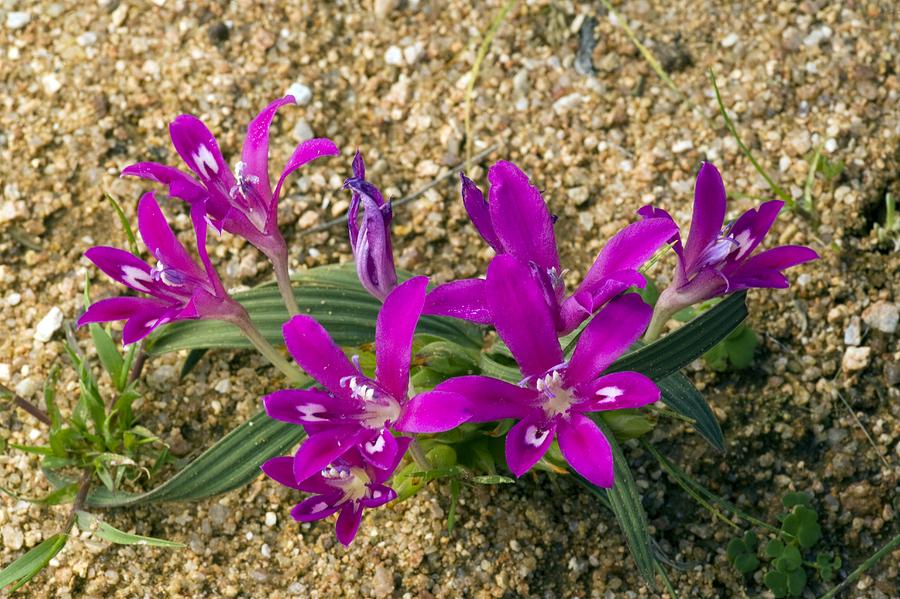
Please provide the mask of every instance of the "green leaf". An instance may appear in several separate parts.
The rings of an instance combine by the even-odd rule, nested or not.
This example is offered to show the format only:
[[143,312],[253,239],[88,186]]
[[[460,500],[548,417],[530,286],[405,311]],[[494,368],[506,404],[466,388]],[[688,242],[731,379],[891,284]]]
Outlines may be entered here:
[[639,371],[657,382],[679,370],[701,356],[727,336],[745,319],[748,313],[745,302],[746,292],[740,292],[732,295],[680,328],[656,341],[624,356],[615,362],[607,372],[628,371]]
[[814,546],[820,539],[822,535],[821,527],[818,523],[814,522],[810,524],[803,524],[798,531],[797,535],[797,539],[801,547],[805,549],[808,549]]
[[759,561],[756,555],[749,553],[745,553],[740,555],[735,559],[734,564],[735,568],[743,575],[747,575],[755,571],[759,565]]
[[643,413],[636,409],[621,409],[617,410],[600,412],[599,415],[609,426],[616,438],[620,442],[624,442],[631,439],[639,438],[653,429],[654,425]]
[[49,446],[40,446],[22,445],[14,443],[9,443],[9,447],[28,453],[45,456],[53,456],[53,449]]
[[640,573],[649,584],[654,584],[655,559],[652,553],[648,522],[629,466],[609,427],[600,418],[595,420],[610,444],[613,455],[615,474],[615,484],[608,490],[586,483],[595,495],[602,497],[611,508],[623,532],[631,553]]
[[0,590],[14,583],[16,584],[10,591],[14,591],[24,585],[49,563],[52,558],[63,548],[68,538],[67,534],[59,533],[46,539],[0,571]]
[[771,558],[775,559],[781,557],[784,551],[785,547],[780,539],[775,538],[775,539],[770,540],[766,547],[766,555]]
[[802,567],[792,571],[787,574],[787,588],[790,595],[795,597],[801,596],[807,581],[807,576],[805,571]]
[[782,497],[782,502],[785,508],[790,509],[794,508],[796,506],[801,505],[811,507],[812,503],[812,498],[807,493],[799,492],[789,492]]
[[[294,293],[301,311],[312,316],[326,328],[339,346],[358,346],[373,341],[375,323],[381,304],[360,286],[352,265],[320,267],[306,271],[295,277]],[[159,354],[183,349],[218,348],[248,348],[250,344],[237,328],[221,321],[196,320],[173,323],[166,326],[150,348],[150,353]],[[267,340],[276,345],[283,345],[281,326],[289,319],[277,287],[265,285],[249,291],[232,295],[248,310],[255,325]],[[456,319],[426,316],[419,321],[417,332],[480,350],[482,343],[482,333],[478,327]],[[408,272],[400,278],[409,278]]]
[[788,590],[788,584],[787,575],[776,570],[770,570],[764,577],[764,583],[773,593],[776,598],[782,598],[787,596]]
[[471,478],[472,482],[479,484],[491,485],[500,484],[511,484],[515,483],[515,480],[511,478],[499,475],[482,475]]
[[107,523],[100,520],[95,516],[85,511],[77,511],[76,514],[78,527],[84,531],[89,531],[98,537],[111,543],[127,545],[146,545],[159,547],[174,548],[185,547],[181,543],[123,532]]
[[779,558],[776,559],[775,564],[777,570],[784,572],[790,572],[795,570],[801,566],[802,562],[802,557],[798,548],[794,545],[787,545]]
[[741,538],[732,538],[729,542],[726,548],[726,558],[733,563],[740,556],[749,552],[748,548]]
[[130,223],[120,204],[113,196],[105,192],[104,197],[110,202],[118,216],[122,229],[126,236],[131,253],[137,256],[140,255],[135,236]]
[[758,545],[758,539],[755,533],[748,530],[743,537],[744,542],[750,552],[755,552]]
[[119,391],[118,384],[121,377],[121,371],[123,367],[123,359],[109,333],[101,326],[92,322],[89,326],[91,336],[100,361],[103,367],[110,376],[111,379]]
[[4,487],[0,487],[0,491],[18,500],[40,505],[56,505],[69,502],[74,499],[77,492],[78,484],[74,483],[54,490],[42,498],[29,498],[21,496]]
[[679,414],[693,420],[693,428],[717,450],[721,452],[725,452],[724,437],[718,421],[710,407],[688,378],[683,373],[674,373],[666,377],[656,381],[661,393],[661,400],[670,408]]
[[755,349],[758,343],[758,339],[754,331],[748,327],[745,322],[740,324],[731,334],[704,355],[704,360],[711,369],[722,372],[730,369],[739,370],[749,367],[752,363]]

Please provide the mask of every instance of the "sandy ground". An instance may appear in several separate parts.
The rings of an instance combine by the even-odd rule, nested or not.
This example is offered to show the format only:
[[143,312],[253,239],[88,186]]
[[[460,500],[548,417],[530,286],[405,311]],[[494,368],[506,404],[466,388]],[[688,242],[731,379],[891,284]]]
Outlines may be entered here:
[[[262,106],[298,82],[312,92],[302,106],[285,108],[273,128],[272,165],[282,164],[299,139],[328,135],[344,149],[342,157],[304,169],[292,179],[279,211],[295,268],[348,260],[343,229],[303,236],[304,230],[344,213],[349,197],[339,189],[356,146],[365,152],[371,179],[397,198],[415,190],[464,157],[464,92],[478,43],[500,3],[431,2],[199,3],[179,1],[0,2],[0,299],[0,382],[37,401],[43,378],[63,351],[60,332],[47,342],[35,340],[36,326],[53,307],[75,319],[87,265],[82,251],[98,242],[125,243],[102,193],[116,194],[131,215],[145,184],[116,177],[121,168],[140,159],[177,163],[165,126],[179,112],[196,113],[211,126],[230,161],[238,153],[245,125]],[[788,489],[812,492],[822,517],[825,547],[844,557],[844,574],[897,532],[900,402],[897,336],[876,317],[900,299],[897,254],[873,235],[888,190],[898,197],[898,13],[892,3],[746,2],[727,8],[640,0],[622,4],[619,10],[701,112],[716,115],[706,71],[712,66],[739,128],[757,157],[796,198],[802,192],[813,147],[847,166],[836,180],[816,179],[813,189],[818,225],[789,211],[783,215],[770,240],[816,247],[823,259],[793,271],[790,291],[750,293],[752,324],[763,340],[752,369],[741,373],[693,372],[721,420],[730,451],[720,457],[678,423],[662,422],[651,439],[712,489],[772,522]],[[102,516],[122,528],[185,542],[186,550],[127,548],[76,539],[27,590],[32,596],[145,597],[657,597],[636,575],[615,521],[572,483],[541,474],[509,487],[464,491],[456,531],[446,533],[446,489],[436,488],[398,506],[369,515],[352,549],[337,546],[330,525],[298,525],[286,515],[295,497],[265,479],[211,501],[108,512]],[[597,2],[520,2],[499,31],[478,81],[473,106],[474,149],[501,146],[468,174],[483,183],[485,165],[500,158],[514,160],[532,175],[559,219],[557,231],[571,283],[578,282],[599,247],[649,200],[688,220],[694,172],[702,159],[715,161],[724,174],[735,215],[768,191],[718,119],[712,128],[657,77]],[[197,452],[257,409],[259,395],[279,387],[261,361],[247,353],[216,352],[184,382],[175,382],[180,355],[150,362],[141,421],[183,453]],[[685,567],[671,574],[682,597],[758,596],[761,580],[743,583],[726,562],[723,549],[731,533],[690,501],[637,446],[628,450],[660,548]],[[455,184],[446,182],[395,213],[395,249],[401,266],[443,280],[482,272],[490,256],[465,217]],[[57,531],[67,512],[0,499],[3,564]],[[226,236],[211,250],[230,286],[255,284],[267,274],[254,248]],[[33,457],[9,449],[0,459],[0,483],[29,497],[47,490]],[[847,592],[852,597],[896,597],[899,555],[895,551]],[[0,438],[18,444],[41,436],[38,422],[5,407],[0,412]],[[576,72],[577,31],[586,16],[598,17],[592,76]],[[185,233],[189,220],[174,200],[164,206]],[[95,273],[97,295],[116,291]],[[67,375],[62,386],[74,398],[75,382]]]

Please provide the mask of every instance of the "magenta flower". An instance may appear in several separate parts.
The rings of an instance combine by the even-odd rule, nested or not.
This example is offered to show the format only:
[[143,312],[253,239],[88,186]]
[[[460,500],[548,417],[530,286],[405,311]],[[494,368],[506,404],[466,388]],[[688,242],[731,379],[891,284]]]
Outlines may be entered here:
[[286,292],[289,286],[286,243],[277,226],[277,204],[281,189],[287,176],[301,166],[322,156],[339,154],[338,148],[329,139],[312,139],[299,144],[286,164],[273,192],[271,188],[268,167],[269,127],[279,107],[296,102],[292,96],[288,95],[269,104],[248,126],[240,161],[232,172],[225,162],[215,138],[202,121],[192,115],[182,114],[169,125],[170,135],[175,149],[195,175],[199,178],[199,182],[176,168],[151,162],[138,163],[127,167],[121,172],[125,176],[138,176],[168,185],[170,195],[191,203],[204,200],[210,222],[217,228],[243,237],[263,252],[273,263],[278,281],[286,301],[293,301]]
[[411,438],[399,438],[398,449],[393,462],[383,469],[375,467],[361,456],[358,450],[352,449],[309,478],[298,482],[294,475],[294,458],[289,456],[270,459],[260,467],[265,474],[280,484],[314,494],[291,509],[291,516],[297,521],[306,522],[324,519],[339,511],[336,526],[336,536],[343,545],[349,546],[354,539],[361,521],[363,510],[379,507],[397,498],[396,492],[384,483],[390,478],[411,441]]
[[[648,220],[629,225],[610,240],[600,252],[581,284],[571,295],[567,296],[554,233],[554,218],[549,211],[539,191],[522,171],[512,163],[502,161],[489,168],[488,177],[490,182],[489,201],[471,180],[462,175],[462,198],[471,219],[478,232],[498,254],[511,256],[530,268],[531,276],[539,283],[552,315],[555,328],[560,335],[573,331],[607,302],[631,286],[643,287],[646,282],[638,270],[676,231],[674,224],[659,220]],[[483,324],[491,324],[484,279],[464,279],[438,286],[428,296],[425,313],[452,316]]]
[[[655,338],[667,320],[676,312],[686,307],[711,298],[749,288],[786,288],[790,284],[783,273],[786,269],[818,258],[817,252],[802,246],[781,246],[752,255],[754,251],[768,233],[784,203],[777,200],[765,202],[758,207],[742,214],[735,222],[723,227],[726,210],[726,191],[720,174],[711,163],[703,163],[697,177],[692,218],[687,241],[683,246],[676,227],[673,239],[678,261],[673,282],[659,297],[647,338]],[[638,211],[649,222],[660,221],[674,224],[672,217],[665,211],[648,205]]]
[[138,227],[144,243],[157,262],[154,267],[128,252],[117,248],[101,246],[90,248],[84,255],[111,278],[135,291],[146,294],[151,297],[118,297],[101,300],[91,305],[78,321],[79,326],[89,323],[127,320],[123,332],[123,344],[129,344],[144,338],[156,328],[168,322],[189,319],[216,319],[235,322],[248,318],[244,309],[229,297],[209,259],[206,249],[206,237],[207,225],[202,201],[192,205],[191,216],[197,241],[197,250],[202,266],[198,266],[190,254],[174,235],[156,201],[151,191],[141,198],[138,208]]
[[610,445],[601,430],[586,414],[599,411],[640,407],[658,400],[660,392],[651,380],[635,371],[600,375],[640,337],[650,319],[651,309],[635,294],[627,294],[610,301],[585,328],[569,361],[565,359],[557,337],[556,321],[538,280],[530,276],[531,269],[510,255],[499,255],[490,264],[485,285],[486,303],[498,334],[512,352],[525,378],[519,386],[488,377],[468,376],[447,380],[434,390],[460,394],[468,398],[473,422],[485,422],[508,418],[519,420],[507,434],[505,447],[508,465],[515,476],[521,476],[545,454],[554,438],[558,438],[560,450],[573,469],[595,485],[609,488],[614,482],[613,460]]
[[[353,176],[345,181],[344,188],[352,190],[351,202],[348,211],[348,227],[350,240],[359,279],[364,288],[382,302],[397,285],[397,278],[393,258],[390,227],[392,213],[390,201],[385,201],[379,189],[365,179],[365,166],[361,153],[357,151],[352,164]],[[358,222],[359,207],[363,207],[362,227]]]
[[469,416],[465,398],[456,393],[433,391],[418,394],[408,399],[410,369],[413,335],[424,304],[427,277],[415,277],[397,287],[386,299],[377,319],[375,346],[376,362],[375,379],[368,378],[345,355],[319,323],[306,315],[298,315],[283,326],[285,342],[298,364],[325,389],[280,390],[263,398],[267,414],[275,419],[304,426],[310,436],[296,452],[293,469],[295,480],[303,481],[321,470],[351,449],[357,447],[363,459],[374,467],[384,470],[396,462],[400,444],[391,431],[414,433],[430,433],[447,431],[464,422]]

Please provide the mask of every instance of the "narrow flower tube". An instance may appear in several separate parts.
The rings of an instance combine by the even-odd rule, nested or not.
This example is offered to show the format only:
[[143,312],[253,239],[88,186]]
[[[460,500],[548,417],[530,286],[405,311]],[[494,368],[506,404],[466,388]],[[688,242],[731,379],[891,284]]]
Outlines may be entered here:
[[233,171],[227,166],[215,138],[202,121],[192,115],[180,115],[169,126],[173,146],[197,179],[173,167],[149,162],[137,163],[122,170],[122,176],[135,176],[166,184],[170,195],[193,204],[200,203],[205,207],[210,223],[218,229],[243,237],[265,254],[273,264],[277,281],[284,300],[293,315],[298,311],[290,286],[286,243],[277,225],[277,203],[286,177],[301,166],[320,157],[339,155],[339,149],[328,139],[312,139],[298,145],[282,171],[273,192],[270,183],[268,158],[270,125],[278,109],[282,106],[295,103],[293,96],[288,95],[270,103],[248,126],[241,157]]
[[[697,177],[692,219],[687,240],[684,244],[676,228],[671,240],[678,259],[672,284],[663,291],[658,299],[647,335],[648,341],[658,337],[667,321],[679,310],[708,299],[750,288],[787,288],[789,283],[783,272],[785,269],[819,258],[815,251],[807,247],[791,245],[778,247],[753,254],[770,230],[785,202],[777,200],[762,203],[759,207],[747,211],[734,222],[724,226],[727,198],[724,183],[717,169],[711,163],[703,163]],[[647,205],[639,211],[646,221],[675,223],[666,211]]]

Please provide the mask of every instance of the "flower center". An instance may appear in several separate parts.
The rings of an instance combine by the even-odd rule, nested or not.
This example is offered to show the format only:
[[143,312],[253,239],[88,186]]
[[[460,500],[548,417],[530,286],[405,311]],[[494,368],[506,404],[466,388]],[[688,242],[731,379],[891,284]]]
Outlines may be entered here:
[[229,191],[229,198],[248,218],[251,222],[260,232],[264,232],[268,216],[268,204],[258,190],[259,177],[245,174],[246,164],[242,161],[236,164],[234,171],[236,181],[234,186]]
[[350,501],[356,501],[369,495],[368,485],[372,482],[365,468],[350,466],[345,463],[333,463],[322,470],[321,475],[329,485],[343,491],[343,495],[337,503],[342,503]]
[[341,387],[349,388],[351,396],[361,402],[363,408],[356,416],[362,425],[371,429],[380,429],[391,424],[399,418],[401,410],[400,402],[391,395],[380,388],[375,382],[363,377],[349,376],[340,380]]
[[553,370],[537,380],[536,385],[537,390],[542,396],[542,406],[547,420],[566,415],[573,404],[577,403],[578,399],[574,395],[571,390],[565,387],[559,370]]

